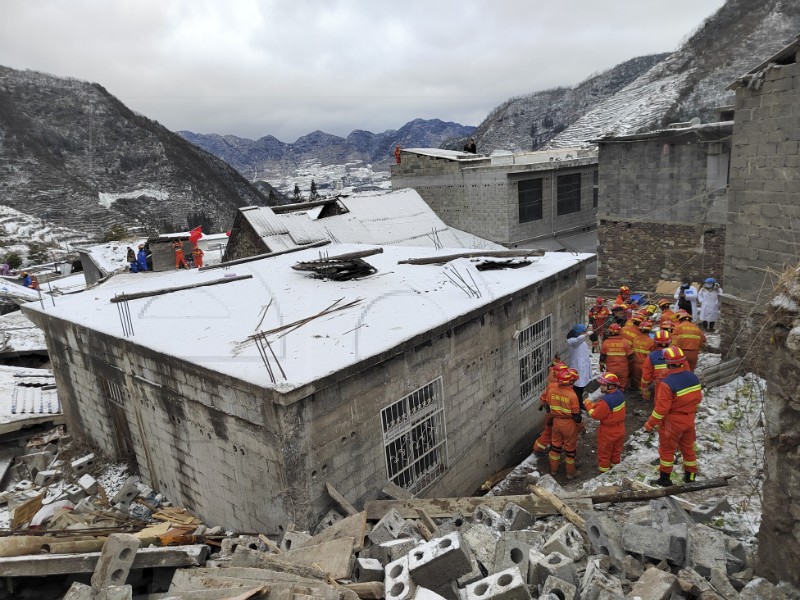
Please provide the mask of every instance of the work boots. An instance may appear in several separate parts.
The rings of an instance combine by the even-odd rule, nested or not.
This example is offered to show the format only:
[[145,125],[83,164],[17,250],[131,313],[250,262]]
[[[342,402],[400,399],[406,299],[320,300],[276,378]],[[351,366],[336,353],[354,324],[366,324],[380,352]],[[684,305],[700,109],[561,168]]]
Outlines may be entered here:
[[662,487],[668,487],[672,485],[671,479],[670,478],[670,474],[660,471],[658,479],[650,480],[650,485],[656,485]]
[[696,481],[696,473],[684,472],[684,482],[687,483],[691,483]]

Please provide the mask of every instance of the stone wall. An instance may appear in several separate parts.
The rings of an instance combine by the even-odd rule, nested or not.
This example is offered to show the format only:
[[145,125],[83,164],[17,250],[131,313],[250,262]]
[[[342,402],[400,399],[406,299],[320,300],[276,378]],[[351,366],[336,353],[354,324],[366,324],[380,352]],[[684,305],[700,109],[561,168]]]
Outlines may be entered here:
[[604,286],[613,288],[624,284],[641,291],[654,290],[659,280],[677,281],[687,276],[694,281],[702,281],[707,277],[713,277],[724,284],[722,276],[726,231],[724,226],[712,225],[603,219],[598,227],[598,278]]
[[258,236],[250,223],[239,213],[236,218],[232,228],[230,237],[224,253],[223,260],[228,261],[251,257],[269,252],[263,240]]

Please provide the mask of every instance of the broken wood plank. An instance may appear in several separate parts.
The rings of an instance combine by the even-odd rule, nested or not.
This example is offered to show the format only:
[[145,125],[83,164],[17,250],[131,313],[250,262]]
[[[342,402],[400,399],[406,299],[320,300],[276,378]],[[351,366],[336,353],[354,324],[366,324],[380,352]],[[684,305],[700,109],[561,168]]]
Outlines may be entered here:
[[312,546],[337,539],[342,538],[351,537],[355,539],[354,547],[354,551],[359,551],[363,549],[364,545],[364,540],[367,534],[367,529],[366,512],[362,512],[338,521],[321,532],[302,543],[296,548],[299,549],[308,546]]
[[[624,478],[622,482],[629,482],[633,490],[650,490],[659,489],[655,486],[651,486],[641,482]],[[680,507],[689,512],[698,505],[687,501],[679,497],[673,497],[673,499]]]
[[[403,518],[417,519],[418,515],[417,509],[423,508],[431,518],[448,518],[459,513],[467,517],[471,517],[476,507],[482,504],[500,513],[508,502],[512,502],[523,508],[533,515],[539,517],[555,515],[559,513],[552,504],[532,494],[523,495],[438,498],[417,498],[409,500],[376,500],[368,501],[365,506],[367,521],[378,521],[391,509],[397,510]],[[591,508],[591,500],[584,498],[564,500],[571,507],[577,509]]]
[[252,278],[252,275],[247,275],[229,277],[198,283],[188,285],[157,289],[155,290],[117,295],[109,300],[113,303],[117,303],[130,300],[150,297],[172,293],[185,290],[198,288],[221,284],[225,284]]
[[309,579],[324,580],[327,574],[318,568],[295,564],[281,560],[280,555],[272,555],[247,548],[239,544],[234,550],[230,563],[230,567],[246,567],[271,570],[277,572],[290,574]]
[[[101,552],[86,553],[57,555],[45,554],[0,558],[0,576],[5,577],[63,575],[77,573],[93,573]],[[198,566],[204,564],[209,548],[204,545],[190,545],[188,546],[156,547],[142,548],[138,549],[131,569],[169,567],[181,567]]]
[[357,515],[359,512],[351,503],[333,487],[333,485],[326,481],[326,488],[330,496],[345,512],[348,516]]
[[[353,564],[353,556],[355,541],[353,537],[346,537],[333,540],[312,546],[305,546],[276,555],[269,563],[258,563],[268,556],[261,553],[263,557],[257,557],[256,564],[246,561],[246,557],[253,558],[252,554],[237,560],[237,553],[242,546],[237,546],[231,561],[231,566],[251,566],[278,570],[278,563],[300,567],[307,570],[307,574],[285,570],[303,576],[315,578],[324,578],[329,575],[336,579],[346,578],[350,576]],[[243,560],[247,564],[241,564]]]
[[728,476],[704,481],[699,481],[666,487],[652,488],[633,490],[625,490],[608,494],[602,494],[583,496],[591,500],[593,504],[604,503],[626,502],[639,501],[681,494],[708,489],[723,487],[728,486],[728,480],[734,476]]
[[422,522],[426,527],[429,531],[433,537],[437,537],[439,532],[438,527],[428,514],[424,508],[418,508],[416,510]]
[[422,265],[437,264],[442,264],[460,258],[504,257],[538,257],[544,255],[544,251],[537,249],[530,249],[526,250],[521,250],[477,251],[422,258],[414,258],[398,261],[398,264]]
[[258,536],[261,541],[276,554],[279,554],[283,552],[280,547],[270,540],[267,536],[263,534],[259,534]]
[[547,490],[537,486],[529,485],[528,488],[531,492],[553,505],[557,511],[582,531],[585,531],[585,519],[565,504],[565,502]]
[[381,582],[365,582],[363,583],[355,583],[345,584],[343,587],[354,592],[363,600],[380,600],[384,598],[385,594],[384,584]]
[[409,500],[414,498],[414,494],[403,488],[389,481],[380,492],[389,499],[402,500]]

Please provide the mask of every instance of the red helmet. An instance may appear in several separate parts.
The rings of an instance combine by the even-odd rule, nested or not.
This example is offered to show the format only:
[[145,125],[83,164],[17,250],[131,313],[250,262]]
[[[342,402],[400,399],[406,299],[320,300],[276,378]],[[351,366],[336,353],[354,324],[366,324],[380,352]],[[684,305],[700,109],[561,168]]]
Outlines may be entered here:
[[622,285],[619,289],[620,294],[622,295],[626,295],[630,293],[630,288],[627,286]]
[[608,326],[608,333],[611,335],[615,335],[619,334],[621,330],[621,326],[617,323],[613,323]]
[[668,319],[668,320],[663,321],[660,326],[661,330],[668,332],[672,330],[674,327],[674,325],[672,321]]
[[627,306],[624,304],[614,304],[611,309],[612,312],[617,311],[623,311],[627,310]]
[[597,297],[595,301],[597,305],[601,305],[606,301],[601,297]]
[[664,359],[667,364],[675,365],[679,365],[683,364],[685,360],[685,356],[683,350],[677,347],[671,346],[663,350],[663,356]]
[[597,379],[598,383],[613,386],[619,386],[620,382],[618,376],[613,373],[602,373]]
[[577,370],[572,368],[571,367],[568,371],[570,375],[572,381],[575,382],[579,380],[580,376]]
[[639,329],[643,332],[650,332],[652,329],[654,325],[653,321],[649,320],[650,319],[646,319],[639,325]]
[[666,299],[659,299],[657,303],[658,307],[663,309],[670,306],[671,304],[670,300]]
[[572,383],[573,379],[569,369],[563,369],[556,372],[556,380],[558,384],[566,385]]
[[686,311],[682,309],[678,311],[677,311],[676,315],[679,321],[690,321],[692,320],[692,316]]
[[556,374],[561,371],[564,370],[568,370],[568,366],[564,363],[562,362],[558,362],[553,364],[553,370]]
[[662,329],[655,333],[654,339],[655,343],[660,345],[667,346],[671,343],[671,336],[668,330]]
[[639,312],[635,313],[631,316],[631,321],[635,324],[641,323],[641,322],[645,320],[645,315]]

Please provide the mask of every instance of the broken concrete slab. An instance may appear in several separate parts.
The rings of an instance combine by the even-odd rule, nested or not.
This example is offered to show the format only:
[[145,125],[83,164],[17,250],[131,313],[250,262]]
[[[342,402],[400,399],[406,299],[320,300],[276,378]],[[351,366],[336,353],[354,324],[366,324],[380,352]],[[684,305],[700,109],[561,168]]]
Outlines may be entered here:
[[553,552],[557,552],[569,557],[576,562],[585,556],[584,542],[583,537],[578,529],[572,523],[566,523],[549,537],[542,548],[543,554],[549,554]]
[[586,531],[594,552],[598,554],[602,554],[611,556],[620,560],[624,559],[625,553],[622,547],[622,527],[613,519],[606,515],[601,514],[597,512],[594,512],[586,518]]
[[455,581],[470,572],[473,567],[469,557],[469,550],[460,534],[455,532],[445,536],[434,539],[415,548],[408,556],[408,567],[412,578],[418,585],[433,590],[437,590],[443,587],[449,582]]
[[343,579],[350,576],[353,566],[354,538],[349,537],[334,540],[313,546],[304,547],[282,553],[274,556],[275,560],[300,566],[313,567],[329,574],[335,579]]
[[368,535],[373,544],[380,544],[398,538],[401,531],[405,525],[405,520],[398,511],[394,509],[390,509],[378,522],[372,529]]
[[337,520],[309,539],[295,546],[294,548],[315,545],[335,539],[345,537],[353,537],[355,541],[354,550],[358,552],[363,549],[367,531],[366,513],[362,512],[355,515],[345,518]]
[[531,596],[527,586],[518,569],[515,567],[496,573],[469,585],[464,589],[464,600],[530,600]]
[[678,524],[693,525],[695,522],[692,517],[688,514],[674,498],[668,496],[651,500],[650,505],[652,520],[652,525],[655,527],[666,526]]
[[726,551],[725,536],[722,532],[704,525],[694,525],[687,530],[686,565],[690,567],[703,577],[710,577],[712,568],[726,569]]
[[71,586],[62,600],[94,600],[95,594],[95,590],[90,586],[75,581]]
[[279,547],[282,551],[287,551],[301,547],[308,541],[314,538],[308,532],[286,531],[281,540]]
[[686,550],[686,530],[685,525],[669,525],[659,529],[630,523],[626,523],[622,529],[622,547],[627,552],[660,560],[667,560],[676,565],[682,566],[685,560]]
[[632,598],[637,596],[642,600],[670,600],[674,592],[680,589],[677,582],[677,578],[670,573],[662,571],[656,568],[651,568],[646,570],[642,576],[633,586],[628,596]]
[[133,596],[132,591],[132,586],[128,585],[115,585],[100,590],[96,595],[95,600],[132,600]]
[[544,583],[542,590],[542,597],[553,597],[568,600],[573,600],[577,599],[577,590],[576,586],[568,582],[553,576],[549,576]]
[[700,504],[692,508],[691,515],[696,522],[702,522],[707,521],[720,514],[731,510],[731,506],[726,497],[721,498],[711,498]]
[[91,579],[91,585],[97,591],[107,588],[113,585],[123,585],[133,564],[136,554],[141,542],[138,538],[130,534],[111,534],[104,545]]

